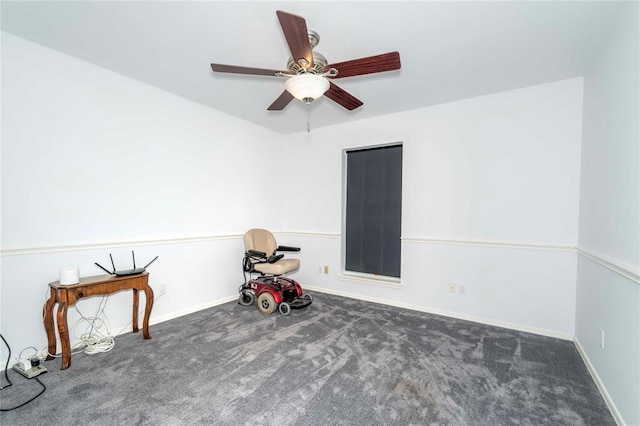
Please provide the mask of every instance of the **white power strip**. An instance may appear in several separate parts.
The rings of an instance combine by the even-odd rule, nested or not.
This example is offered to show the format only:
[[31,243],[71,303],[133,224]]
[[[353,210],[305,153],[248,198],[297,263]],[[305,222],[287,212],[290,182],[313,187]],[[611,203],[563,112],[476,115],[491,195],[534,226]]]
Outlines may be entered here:
[[12,366],[13,369],[25,377],[29,379],[33,378],[43,373],[47,372],[47,368],[41,364],[36,366],[32,366],[30,360],[25,360],[19,359],[17,363]]

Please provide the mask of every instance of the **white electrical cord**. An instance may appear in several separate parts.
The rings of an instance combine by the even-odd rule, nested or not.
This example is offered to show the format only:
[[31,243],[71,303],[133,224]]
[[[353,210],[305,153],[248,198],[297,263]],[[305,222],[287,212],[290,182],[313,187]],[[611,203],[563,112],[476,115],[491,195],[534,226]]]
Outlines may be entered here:
[[[85,317],[80,311],[76,305],[73,306],[82,318],[75,324],[79,325],[82,321],[86,321],[89,325],[89,331],[82,334],[79,338],[84,346],[84,353],[89,355],[111,351],[115,345],[115,341],[111,335],[109,319],[104,311],[107,305],[108,297],[102,297],[95,316],[93,317]],[[100,329],[104,327],[105,331],[103,334]]]
[[[111,324],[104,310],[105,310],[109,296],[103,296],[94,317],[85,317],[75,304],[74,307],[80,317],[73,325],[70,329],[74,337],[79,340],[71,349],[71,355],[83,352],[89,355],[111,351],[115,345],[114,337],[124,332],[124,330],[131,327],[132,323],[131,321],[116,333],[111,333]],[[76,337],[75,329],[84,322],[88,323],[87,327],[89,331]],[[52,357],[61,357],[61,354],[50,354],[47,346],[40,352]],[[138,316],[143,315],[144,307],[139,309]],[[105,333],[100,332],[100,328],[105,328]],[[162,297],[158,296],[156,301]],[[55,340],[59,341],[59,337]]]
[[82,340],[85,345],[84,353],[90,355],[98,353],[107,352],[111,350],[115,345],[115,341],[112,337],[108,336],[94,336],[88,335]]
[[22,356],[25,350],[26,351],[28,349],[32,349],[36,352],[31,356],[33,357],[37,357],[38,355],[38,353],[37,348],[33,347],[34,346],[30,346],[25,348],[19,353],[18,359],[22,359]]

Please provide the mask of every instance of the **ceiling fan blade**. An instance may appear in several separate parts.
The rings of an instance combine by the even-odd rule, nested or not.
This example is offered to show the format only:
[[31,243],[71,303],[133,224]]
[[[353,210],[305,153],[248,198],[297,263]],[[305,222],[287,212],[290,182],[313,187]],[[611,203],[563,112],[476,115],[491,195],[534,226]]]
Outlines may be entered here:
[[[309,37],[305,19],[302,17],[278,10],[276,13],[286,39],[294,61],[305,68],[313,67],[313,60],[312,49],[309,41]],[[300,59],[304,59],[307,64],[300,64]]]
[[289,92],[285,90],[284,92],[266,109],[271,111],[284,109],[294,98]]
[[330,82],[330,87],[325,94],[325,96],[344,107],[348,110],[353,110],[363,105],[363,102],[356,98],[333,83]]
[[382,72],[400,69],[401,67],[399,52],[391,52],[383,54],[332,64],[326,65],[323,70],[325,72],[329,71],[331,68],[335,68],[338,72],[336,77],[327,76],[331,78],[341,78],[369,74]]
[[216,64],[212,63],[211,67],[214,72],[230,73],[241,74],[256,75],[273,76],[278,76],[278,73],[282,73],[289,74],[288,71],[265,69],[249,67],[236,66],[232,65]]

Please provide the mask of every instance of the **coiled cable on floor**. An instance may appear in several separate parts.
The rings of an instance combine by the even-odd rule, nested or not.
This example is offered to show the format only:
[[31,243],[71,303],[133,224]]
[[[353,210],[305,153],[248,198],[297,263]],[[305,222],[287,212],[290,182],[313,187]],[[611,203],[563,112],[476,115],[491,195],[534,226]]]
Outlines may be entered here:
[[[71,355],[83,352],[89,355],[111,351],[115,346],[115,337],[121,334],[132,325],[131,321],[115,333],[111,331],[111,322],[106,314],[105,310],[109,296],[103,296],[97,309],[95,316],[91,317],[87,317],[80,311],[76,305],[73,306],[80,317],[70,328],[72,334],[79,341],[71,347]],[[88,323],[88,331],[77,337],[75,330],[84,322]],[[47,347],[42,349],[42,353],[50,357],[61,357],[61,354],[50,354]],[[145,308],[143,307],[138,310],[138,316],[142,315]],[[156,298],[156,301],[164,296],[161,295]],[[104,328],[104,332],[99,331]]]
[[[104,310],[106,308],[108,297],[103,297],[99,304],[95,317],[85,317],[76,306],[74,306],[76,310],[81,317],[81,321],[83,320],[89,323],[90,327],[88,332],[81,335],[80,338],[84,346],[83,353],[90,355],[111,351],[115,345],[115,341],[111,334],[111,324]],[[103,326],[105,329],[105,334],[99,331]]]
[[88,335],[83,337],[83,342],[85,345],[84,353],[90,355],[111,351],[115,345],[115,341],[112,337],[108,336],[94,336]]

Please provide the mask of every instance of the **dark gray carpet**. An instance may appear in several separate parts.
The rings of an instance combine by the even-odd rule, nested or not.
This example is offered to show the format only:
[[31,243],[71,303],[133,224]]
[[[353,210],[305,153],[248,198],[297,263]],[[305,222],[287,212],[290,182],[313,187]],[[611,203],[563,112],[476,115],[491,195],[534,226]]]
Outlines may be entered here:
[[[150,327],[152,340],[143,340],[141,334],[120,335],[112,352],[95,355],[73,355],[71,369],[59,371],[59,359],[45,364],[51,370],[40,378],[49,388],[39,399],[20,409],[0,414],[1,425],[79,424],[94,425],[273,425],[614,425],[614,421],[572,342],[328,295],[315,292],[313,305],[305,310],[293,311],[288,318],[277,314],[265,317],[254,306],[244,307],[233,302]],[[37,384],[9,371],[15,385],[2,391],[2,408],[16,404],[38,390]]]

